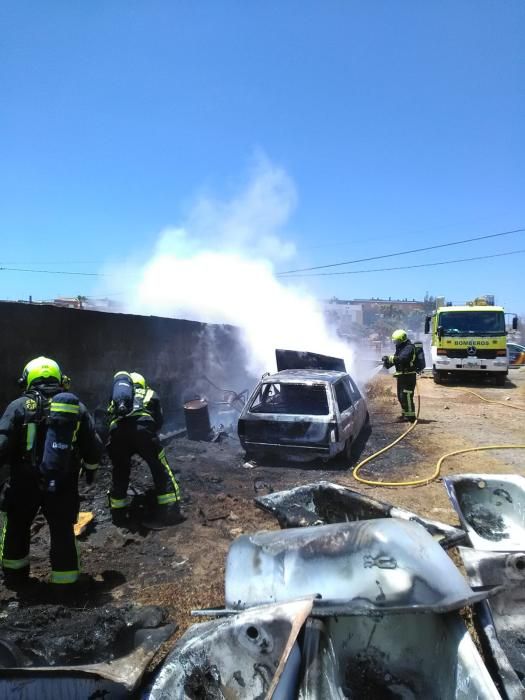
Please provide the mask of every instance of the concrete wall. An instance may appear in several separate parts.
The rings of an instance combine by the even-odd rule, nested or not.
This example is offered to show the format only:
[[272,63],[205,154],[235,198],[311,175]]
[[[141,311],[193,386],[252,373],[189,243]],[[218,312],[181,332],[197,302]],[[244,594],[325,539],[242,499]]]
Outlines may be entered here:
[[145,375],[148,382],[160,394],[169,428],[183,425],[182,403],[195,395],[213,391],[204,376],[222,388],[239,392],[253,386],[253,378],[247,377],[244,368],[244,352],[240,344],[238,330],[230,326],[209,325],[190,321],[62,308],[51,306],[0,302],[0,410],[21,393],[16,382],[28,360],[40,355],[49,356],[58,362],[63,372],[72,378],[72,389],[90,410],[106,408],[114,373],[119,370],[137,371]]

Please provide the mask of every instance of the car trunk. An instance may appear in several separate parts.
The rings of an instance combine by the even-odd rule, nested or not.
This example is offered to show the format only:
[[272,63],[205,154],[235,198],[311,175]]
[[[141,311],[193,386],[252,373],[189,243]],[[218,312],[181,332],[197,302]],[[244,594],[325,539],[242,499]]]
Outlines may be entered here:
[[313,416],[297,418],[293,416],[279,416],[267,418],[257,416],[255,420],[253,416],[248,420],[240,419],[239,424],[239,435],[244,442],[256,445],[277,445],[281,446],[323,448],[329,449],[330,439],[330,431],[334,429],[335,423],[329,422],[325,419]]

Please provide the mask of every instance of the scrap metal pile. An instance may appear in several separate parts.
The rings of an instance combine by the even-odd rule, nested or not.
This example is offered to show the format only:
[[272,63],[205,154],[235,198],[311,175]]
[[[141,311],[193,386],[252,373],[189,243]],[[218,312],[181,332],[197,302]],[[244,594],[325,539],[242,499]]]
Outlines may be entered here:
[[[258,505],[276,515],[282,527],[305,525],[276,532],[263,532],[238,538],[231,546],[225,571],[225,609],[199,611],[218,619],[192,626],[167,658],[149,694],[150,700],[173,698],[262,698],[310,700],[354,698],[524,698],[525,658],[523,645],[525,554],[525,479],[518,477],[488,477],[472,475],[447,479],[447,490],[466,531],[432,521],[326,481],[255,499]],[[477,649],[458,611],[465,606],[473,606],[487,666]],[[473,546],[460,548],[469,584],[442,549],[458,543],[462,537]],[[478,524],[483,510],[483,528]]]
[[[525,697],[524,610],[525,547],[525,478],[510,476],[463,475],[446,479],[447,490],[464,529],[460,530],[325,481],[257,498],[255,504],[275,515],[283,529],[239,536],[230,547],[225,570],[225,607],[194,612],[215,619],[189,627],[139,696],[146,700],[207,698],[214,700],[264,698],[310,700],[355,698],[516,699]],[[104,660],[104,649],[95,650],[85,663],[65,664],[49,650],[36,659],[37,640],[26,630],[10,630],[6,619],[0,647],[0,697],[37,698],[82,698],[104,693],[107,698],[137,697],[145,668],[160,644],[173,633],[173,626],[165,625],[160,609],[107,610],[100,626],[117,634]],[[470,605],[485,655],[482,659],[458,611]],[[445,550],[462,542],[472,545],[459,547],[467,575],[466,581]],[[80,628],[82,623],[77,610],[67,625]],[[57,620],[65,614],[57,609]]]

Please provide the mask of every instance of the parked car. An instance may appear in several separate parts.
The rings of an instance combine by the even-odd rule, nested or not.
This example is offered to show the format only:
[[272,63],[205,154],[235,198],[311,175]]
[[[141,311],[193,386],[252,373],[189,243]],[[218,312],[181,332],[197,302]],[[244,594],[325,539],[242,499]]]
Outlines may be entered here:
[[281,370],[274,374],[263,376],[244,407],[238,422],[238,432],[241,443],[249,458],[266,454],[276,454],[306,460],[320,457],[328,461],[341,453],[344,459],[350,461],[355,440],[369,419],[366,402],[353,379],[346,371],[302,368]]
[[507,345],[509,364],[512,367],[521,366],[525,366],[525,346],[516,343],[508,342]]

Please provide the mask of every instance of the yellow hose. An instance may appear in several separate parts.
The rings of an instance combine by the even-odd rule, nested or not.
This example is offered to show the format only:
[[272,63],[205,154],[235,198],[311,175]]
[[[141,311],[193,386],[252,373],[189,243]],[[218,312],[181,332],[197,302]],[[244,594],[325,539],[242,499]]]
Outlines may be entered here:
[[447,387],[449,389],[463,393],[467,393],[471,394],[484,401],[488,403],[501,405],[513,409],[518,410],[525,411],[525,407],[514,405],[507,402],[500,401],[486,398],[479,394],[471,390],[455,387]]
[[[428,484],[440,476],[442,464],[446,458],[456,455],[470,452],[497,449],[525,449],[525,444],[507,445],[493,445],[469,448],[453,451],[445,454],[440,457],[432,474],[428,477],[414,480],[393,482],[371,480],[360,477],[358,473],[365,465],[390,449],[397,444],[414,429],[419,419],[420,407],[420,397],[418,393],[418,405],[416,419],[409,428],[391,443],[375,453],[366,458],[353,469],[353,477],[359,482],[367,485],[387,487],[419,486]],[[460,391],[467,391],[490,403],[499,403],[508,407],[507,403],[489,400],[469,390],[457,389]],[[510,407],[525,410],[520,407],[514,406]]]

